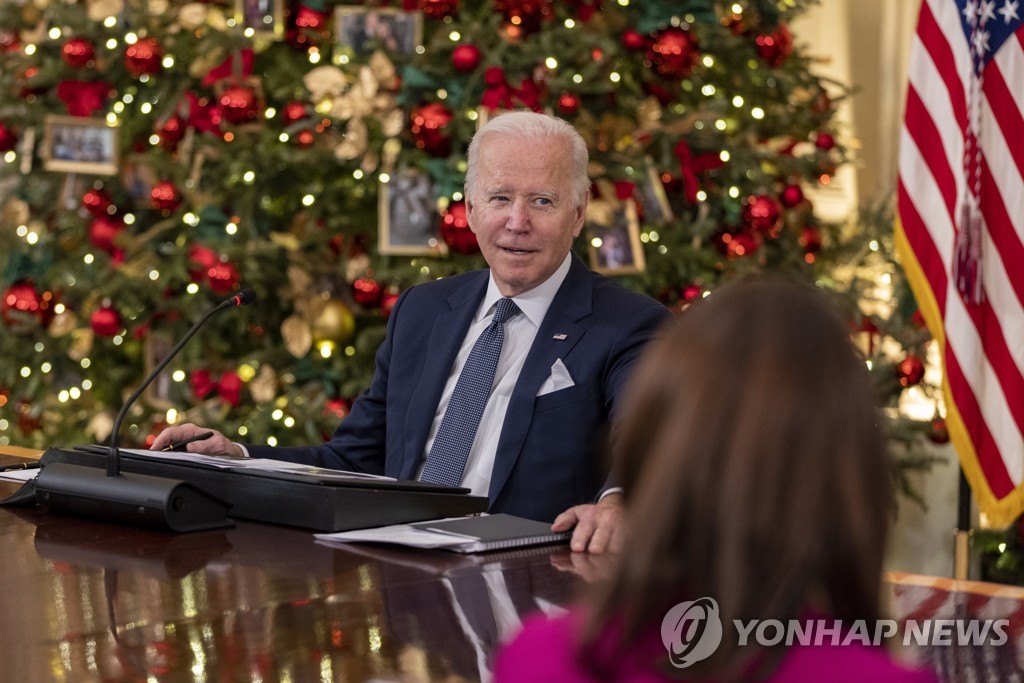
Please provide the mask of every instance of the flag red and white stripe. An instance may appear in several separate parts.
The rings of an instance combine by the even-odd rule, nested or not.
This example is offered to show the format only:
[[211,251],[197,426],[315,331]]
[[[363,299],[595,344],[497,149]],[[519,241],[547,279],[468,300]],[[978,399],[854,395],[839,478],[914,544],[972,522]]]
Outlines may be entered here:
[[897,248],[925,321],[941,349],[948,430],[980,509],[994,525],[1007,525],[1024,511],[1024,247],[1024,0],[923,0],[912,48],[905,118],[901,133],[898,192]]

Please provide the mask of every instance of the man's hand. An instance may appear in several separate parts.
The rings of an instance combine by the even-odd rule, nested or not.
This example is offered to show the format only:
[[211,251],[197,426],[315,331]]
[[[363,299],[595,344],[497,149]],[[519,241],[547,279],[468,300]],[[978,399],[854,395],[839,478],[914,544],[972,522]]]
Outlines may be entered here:
[[185,446],[186,452],[213,455],[226,455],[241,458],[245,455],[241,448],[217,431],[208,429],[189,423],[167,428],[158,435],[151,446],[151,450],[159,451],[169,445],[207,431],[213,431],[213,436],[204,440],[192,442]]
[[622,497],[621,493],[611,493],[597,503],[574,506],[561,514],[553,521],[552,532],[564,532],[575,527],[570,544],[571,550],[579,552],[586,551],[597,554],[608,551],[613,552],[620,550],[623,542]]

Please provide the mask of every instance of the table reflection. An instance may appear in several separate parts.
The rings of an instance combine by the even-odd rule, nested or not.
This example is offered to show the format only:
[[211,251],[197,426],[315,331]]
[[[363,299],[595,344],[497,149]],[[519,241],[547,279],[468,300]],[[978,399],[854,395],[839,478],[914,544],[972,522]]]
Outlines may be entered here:
[[26,673],[25,680],[81,681],[379,681],[488,680],[490,655],[500,639],[517,628],[523,615],[537,610],[556,611],[571,600],[582,582],[576,573],[558,568],[571,566],[568,550],[548,547],[475,556],[363,546],[349,550],[319,544],[308,531],[242,522],[233,528],[177,535],[98,522],[0,509],[0,581],[4,581],[6,616],[0,623],[0,647],[5,665]]

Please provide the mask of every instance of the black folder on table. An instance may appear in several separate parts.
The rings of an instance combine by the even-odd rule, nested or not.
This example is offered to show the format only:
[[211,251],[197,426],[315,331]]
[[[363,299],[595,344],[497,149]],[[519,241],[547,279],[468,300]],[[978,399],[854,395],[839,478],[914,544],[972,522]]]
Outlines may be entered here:
[[[332,532],[474,514],[487,510],[487,497],[469,495],[469,489],[405,480],[366,479],[339,477],[342,472],[301,472],[222,468],[192,462],[174,461],[122,451],[120,457],[121,471],[183,480],[228,503],[230,517],[289,525],[318,531]],[[41,460],[43,467],[52,463],[65,463],[100,468],[106,468],[106,448],[84,446],[72,450],[52,448],[45,452]]]

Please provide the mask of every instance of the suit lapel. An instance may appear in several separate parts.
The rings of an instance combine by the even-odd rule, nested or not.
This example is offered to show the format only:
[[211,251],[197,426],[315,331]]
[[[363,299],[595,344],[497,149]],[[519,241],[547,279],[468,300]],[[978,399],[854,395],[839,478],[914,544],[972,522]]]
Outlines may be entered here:
[[405,455],[400,478],[415,479],[416,471],[422,461],[424,448],[437,407],[451,369],[477,307],[486,290],[489,271],[485,270],[447,299],[448,310],[442,312],[435,318],[425,350],[422,355],[423,367],[413,391],[414,399],[410,401],[405,424]]
[[489,491],[489,500],[494,501],[506,482],[520,454],[531,425],[537,393],[549,375],[556,359],[565,358],[587,331],[576,322],[589,314],[592,306],[592,288],[589,271],[574,254],[566,279],[556,294],[541,324],[510,399],[498,445]]

